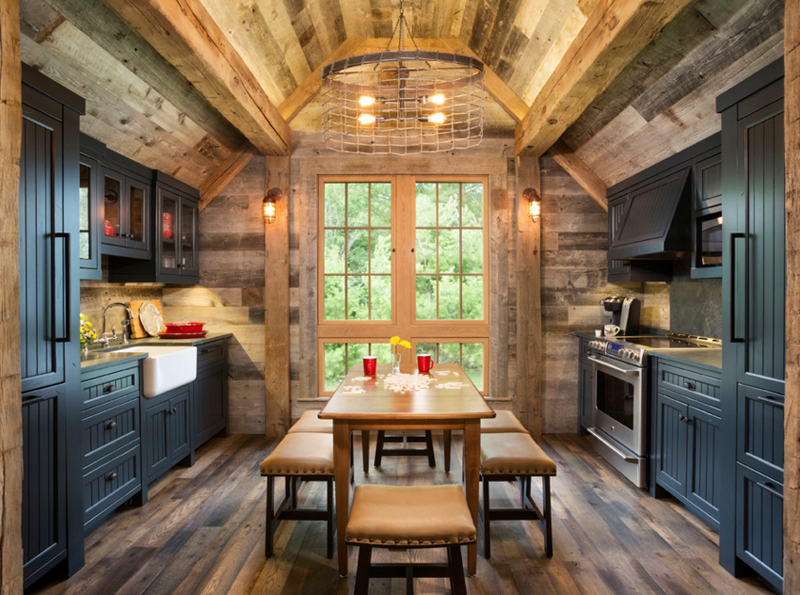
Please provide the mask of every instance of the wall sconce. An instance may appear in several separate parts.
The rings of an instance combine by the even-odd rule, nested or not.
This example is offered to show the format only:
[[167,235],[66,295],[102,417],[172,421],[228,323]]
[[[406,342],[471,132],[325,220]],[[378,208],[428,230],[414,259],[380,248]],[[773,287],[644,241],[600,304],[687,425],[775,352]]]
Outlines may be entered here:
[[522,193],[523,198],[529,202],[529,213],[532,221],[535,223],[539,220],[541,213],[541,199],[536,189],[528,187]]
[[262,212],[265,223],[270,224],[274,222],[276,217],[276,201],[282,198],[282,192],[280,188],[270,188],[263,200],[262,205]]

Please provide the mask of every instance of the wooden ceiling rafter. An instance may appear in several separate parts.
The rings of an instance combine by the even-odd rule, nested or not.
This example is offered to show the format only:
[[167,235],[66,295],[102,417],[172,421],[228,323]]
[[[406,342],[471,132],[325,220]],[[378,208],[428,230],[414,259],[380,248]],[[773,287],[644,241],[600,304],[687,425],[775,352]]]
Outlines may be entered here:
[[242,146],[231,152],[214,171],[209,174],[199,187],[199,210],[203,210],[238,174],[251,160],[255,156],[256,152],[250,143],[245,142]]
[[258,151],[268,155],[285,155],[290,151],[291,132],[285,120],[269,99],[260,83],[199,0],[144,0],[134,3],[123,0],[106,0],[122,19],[143,37],[193,85],[205,98],[214,107],[252,143]]
[[549,152],[554,159],[589,195],[604,211],[608,212],[608,202],[606,196],[607,185],[596,173],[560,139],[554,143]]
[[[285,101],[280,104],[279,111],[288,123],[309,103],[314,99],[321,89],[321,75],[323,67],[334,61],[350,56],[380,51],[388,46],[389,38],[366,38],[364,39],[347,39],[313,72],[309,75]],[[489,94],[518,124],[529,110],[527,104],[486,65],[484,75],[484,87]],[[438,51],[462,54],[478,59],[474,52],[459,38],[415,38],[416,45],[422,51]]]
[[517,127],[515,135],[515,154],[541,156],[592,103],[653,38],[693,0],[602,0],[594,10],[533,102],[523,121]]

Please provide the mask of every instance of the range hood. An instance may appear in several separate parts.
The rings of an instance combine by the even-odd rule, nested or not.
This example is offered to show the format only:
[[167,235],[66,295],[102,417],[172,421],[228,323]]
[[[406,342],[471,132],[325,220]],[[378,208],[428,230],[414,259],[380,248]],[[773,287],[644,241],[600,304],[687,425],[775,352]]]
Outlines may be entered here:
[[609,259],[628,260],[662,260],[683,258],[690,255],[692,250],[691,222],[692,206],[691,167],[684,167],[660,178],[634,188],[627,194],[626,199],[609,210],[610,235]]

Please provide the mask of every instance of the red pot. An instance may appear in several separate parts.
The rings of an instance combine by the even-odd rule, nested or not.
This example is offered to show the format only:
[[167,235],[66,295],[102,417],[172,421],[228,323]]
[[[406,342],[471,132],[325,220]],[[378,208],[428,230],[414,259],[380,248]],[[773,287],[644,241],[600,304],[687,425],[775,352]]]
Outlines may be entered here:
[[198,333],[203,331],[204,322],[185,322],[183,323],[165,323],[167,333],[174,334],[183,334]]

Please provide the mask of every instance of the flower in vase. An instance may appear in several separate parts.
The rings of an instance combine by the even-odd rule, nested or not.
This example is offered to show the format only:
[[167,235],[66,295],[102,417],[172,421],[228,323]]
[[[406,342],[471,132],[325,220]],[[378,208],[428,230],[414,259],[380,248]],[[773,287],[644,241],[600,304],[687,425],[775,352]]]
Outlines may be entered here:
[[96,340],[97,336],[92,324],[84,314],[80,314],[80,341],[81,345],[87,344],[92,342]]

